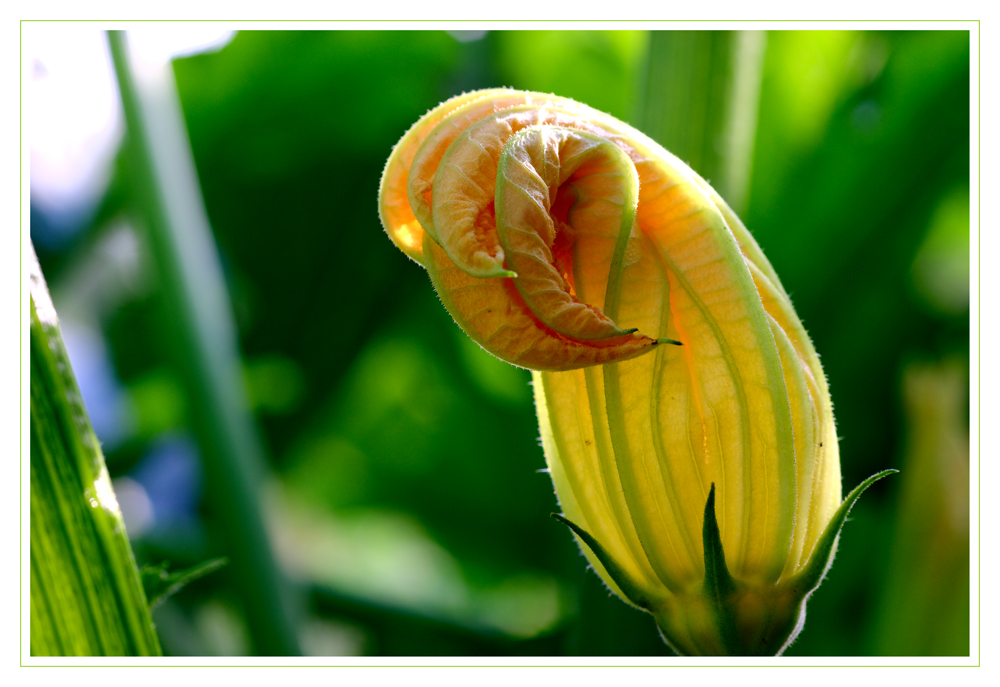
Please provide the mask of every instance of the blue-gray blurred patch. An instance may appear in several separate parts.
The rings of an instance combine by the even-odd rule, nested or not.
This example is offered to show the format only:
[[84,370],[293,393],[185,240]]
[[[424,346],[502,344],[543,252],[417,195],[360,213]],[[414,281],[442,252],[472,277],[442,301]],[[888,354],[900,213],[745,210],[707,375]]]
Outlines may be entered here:
[[152,445],[151,449],[130,474],[131,478],[143,487],[151,503],[155,528],[188,522],[196,520],[203,479],[199,454],[193,438],[186,434],[172,433],[164,436]]

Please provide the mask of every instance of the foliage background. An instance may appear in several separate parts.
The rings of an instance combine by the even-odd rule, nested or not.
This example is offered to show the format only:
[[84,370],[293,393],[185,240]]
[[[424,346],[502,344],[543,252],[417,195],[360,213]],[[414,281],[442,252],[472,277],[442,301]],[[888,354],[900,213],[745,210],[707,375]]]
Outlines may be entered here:
[[[460,333],[434,295],[424,271],[394,248],[378,224],[376,197],[381,168],[396,139],[429,108],[462,90],[503,85],[572,97],[628,121],[633,115],[649,42],[647,32],[315,32],[241,32],[221,51],[175,60],[174,68],[197,169],[236,315],[248,392],[270,459],[263,500],[273,547],[295,587],[293,606],[303,647],[312,654],[451,655],[473,654],[667,655],[651,619],[608,596],[563,527],[546,517],[558,507],[544,466],[527,373],[493,359]],[[741,215],[781,277],[821,355],[836,406],[845,491],[876,471],[897,466],[903,475],[877,484],[852,511],[835,565],[809,606],[809,621],[790,655],[968,654],[969,36],[964,32],[777,32],[768,35],[750,191]],[[66,342],[117,489],[138,561],[185,567],[225,552],[217,527],[219,505],[205,498],[198,446],[189,430],[188,403],[172,366],[161,314],[166,307],[130,193],[128,163],[122,155],[97,211],[78,216],[73,232],[57,231],[52,212],[32,204],[32,237],[61,316],[92,324]],[[153,613],[167,654],[237,654],[254,652],[228,568],[188,587]],[[924,369],[959,381],[952,405],[915,414],[911,378]],[[913,437],[920,422],[955,440],[916,487],[906,471],[919,458]],[[957,515],[933,537],[900,512],[910,492]],[[898,601],[889,589],[923,589]],[[943,397],[931,374],[929,397]]]

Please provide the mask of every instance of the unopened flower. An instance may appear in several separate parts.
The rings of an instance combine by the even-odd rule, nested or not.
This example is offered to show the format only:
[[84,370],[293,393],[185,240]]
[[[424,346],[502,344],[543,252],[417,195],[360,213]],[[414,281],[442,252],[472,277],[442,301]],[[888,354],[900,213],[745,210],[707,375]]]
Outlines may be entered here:
[[496,357],[533,371],[535,395],[545,454],[564,515],[597,573],[622,599],[653,614],[666,641],[681,654],[778,654],[801,628],[806,599],[825,574],[847,511],[868,481],[841,503],[839,453],[827,383],[816,353],[776,274],[745,227],[708,184],[677,158],[629,125],[572,100],[544,94],[498,89],[459,95],[424,115],[398,143],[385,168],[380,191],[380,216],[389,236],[405,253],[425,267],[444,305],[467,334]]

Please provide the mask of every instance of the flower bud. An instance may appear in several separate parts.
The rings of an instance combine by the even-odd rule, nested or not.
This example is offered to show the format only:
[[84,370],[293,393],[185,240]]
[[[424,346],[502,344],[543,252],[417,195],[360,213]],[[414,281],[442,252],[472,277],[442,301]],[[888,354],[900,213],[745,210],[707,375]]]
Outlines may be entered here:
[[544,94],[498,89],[465,94],[443,103],[420,119],[393,150],[382,178],[379,212],[388,235],[405,253],[425,267],[444,305],[467,334],[494,356],[531,370],[544,450],[566,522],[579,537],[584,553],[609,588],[628,602],[653,614],[667,643],[682,654],[776,654],[800,629],[805,599],[819,583],[831,559],[840,527],[859,489],[841,505],[839,454],[829,393],[819,360],[776,274],[745,227],[708,184],[677,158],[629,125],[574,101]]

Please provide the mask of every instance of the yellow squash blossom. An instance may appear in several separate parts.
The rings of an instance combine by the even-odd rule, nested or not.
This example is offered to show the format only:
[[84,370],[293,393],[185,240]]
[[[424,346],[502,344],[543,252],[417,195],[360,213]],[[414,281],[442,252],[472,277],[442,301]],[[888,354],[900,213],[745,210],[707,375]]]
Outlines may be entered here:
[[401,250],[426,268],[443,303],[466,333],[494,356],[533,371],[535,397],[545,454],[564,515],[597,573],[622,599],[653,614],[667,643],[681,654],[777,654],[801,629],[806,596],[821,582],[848,509],[869,480],[842,503],[838,447],[830,398],[819,359],[778,278],[747,229],[709,185],[680,160],[625,123],[572,100],[544,94],[498,89],[461,94],[427,113],[403,137],[390,156],[381,182],[379,208],[385,231]]

